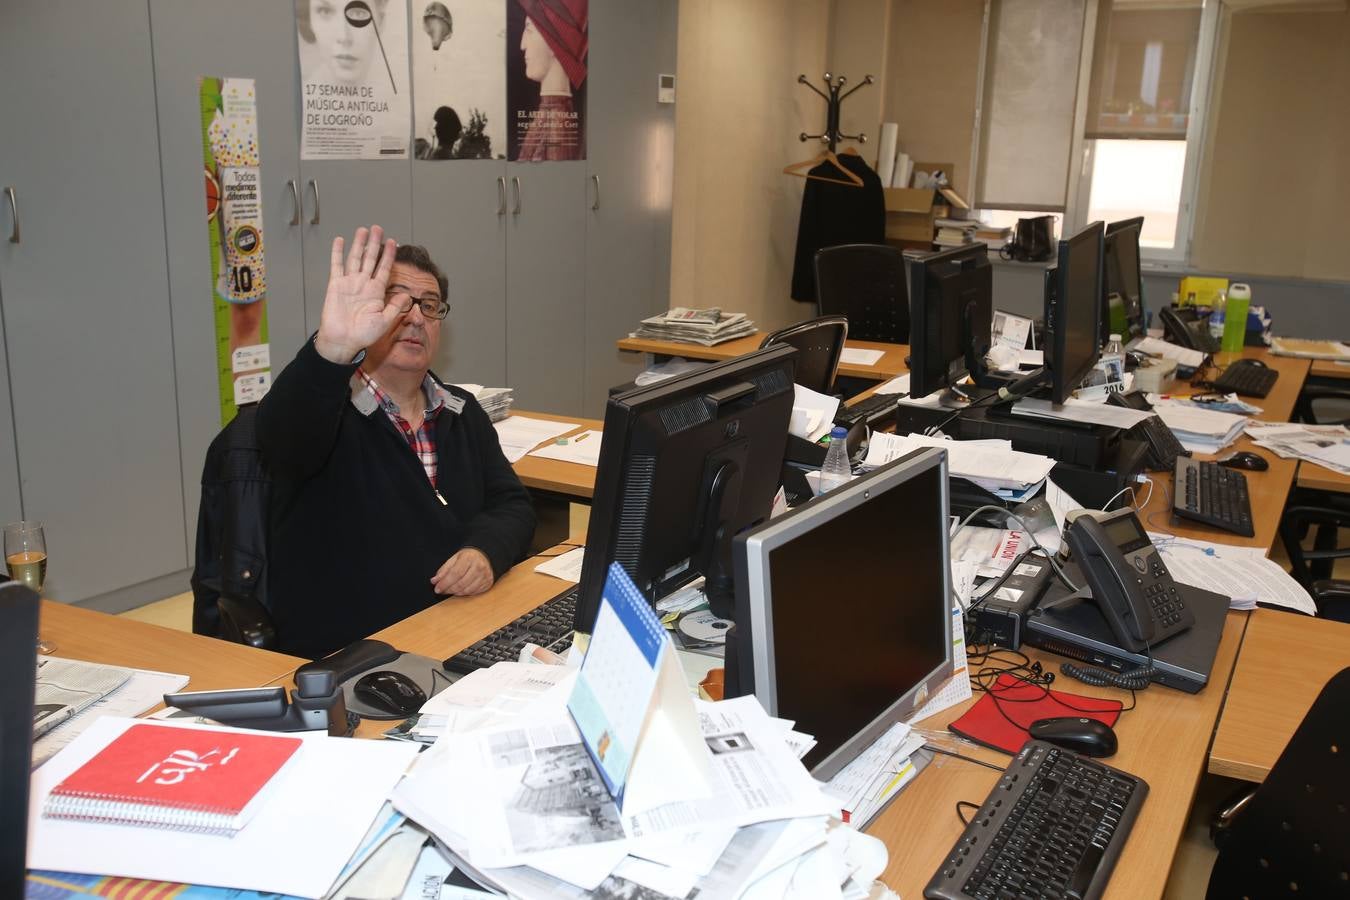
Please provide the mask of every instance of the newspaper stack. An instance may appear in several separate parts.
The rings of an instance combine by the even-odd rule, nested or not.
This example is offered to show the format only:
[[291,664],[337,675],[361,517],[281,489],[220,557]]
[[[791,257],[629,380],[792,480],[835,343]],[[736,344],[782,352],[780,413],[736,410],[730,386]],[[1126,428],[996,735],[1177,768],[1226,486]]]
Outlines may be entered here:
[[683,800],[633,815],[622,814],[589,756],[566,706],[578,669],[508,662],[468,675],[430,700],[421,713],[445,718],[444,732],[390,797],[395,807],[433,835],[439,848],[456,867],[483,886],[526,900],[537,898],[722,898],[817,897],[831,894],[857,900],[890,894],[874,884],[888,861],[885,845],[839,822],[840,802],[824,793],[798,759],[814,742],[792,730],[792,723],[769,717],[752,696],[716,703],[694,701],[703,740],[722,789],[718,797]]
[[1200,408],[1192,403],[1180,402],[1149,393],[1148,398],[1154,406],[1154,411],[1173,432],[1183,447],[1195,453],[1216,454],[1237,439],[1249,422],[1243,415]]
[[1247,433],[1257,445],[1272,450],[1281,457],[1306,460],[1343,474],[1350,475],[1350,429],[1340,425],[1325,426],[1285,423],[1273,424],[1251,422],[1246,426]]
[[664,314],[643,319],[639,328],[632,336],[638,338],[700,344],[706,346],[712,346],[756,333],[757,329],[744,313],[726,313],[718,308],[695,309],[676,307]]
[[508,417],[513,400],[513,389],[502,387],[498,388],[486,387],[476,384],[467,383],[457,385],[473,394],[480,405],[488,415],[491,422],[497,422]]

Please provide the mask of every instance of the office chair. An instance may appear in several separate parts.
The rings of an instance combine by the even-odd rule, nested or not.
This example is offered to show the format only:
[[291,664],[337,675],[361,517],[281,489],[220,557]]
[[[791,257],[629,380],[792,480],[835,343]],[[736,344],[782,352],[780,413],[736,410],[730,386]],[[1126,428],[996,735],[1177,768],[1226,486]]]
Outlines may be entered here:
[[814,259],[820,315],[843,315],[849,320],[852,337],[858,340],[908,344],[910,328],[909,305],[905,266],[901,250],[888,245],[866,244],[846,244],[820,249]]
[[1319,425],[1341,425],[1350,424],[1350,418],[1346,418],[1350,410],[1350,391],[1343,388],[1320,385],[1304,385],[1296,401],[1290,421]]
[[828,396],[833,390],[840,357],[848,335],[849,323],[845,316],[832,315],[808,320],[769,334],[761,342],[760,349],[777,344],[786,344],[798,350],[795,367],[795,382],[805,387]]
[[[1335,559],[1350,558],[1350,547],[1339,546],[1339,529],[1350,526],[1350,507],[1332,495],[1321,492],[1296,489],[1282,515],[1278,530],[1280,538],[1290,562],[1291,574],[1313,597],[1321,617],[1350,622],[1350,581],[1331,577]],[[1305,550],[1302,543],[1310,529],[1314,534],[1313,549]]]
[[1330,678],[1266,778],[1235,819],[1215,861],[1205,899],[1292,897],[1350,898],[1350,828],[1345,827],[1350,803],[1350,719],[1344,712],[1350,705],[1350,667]]

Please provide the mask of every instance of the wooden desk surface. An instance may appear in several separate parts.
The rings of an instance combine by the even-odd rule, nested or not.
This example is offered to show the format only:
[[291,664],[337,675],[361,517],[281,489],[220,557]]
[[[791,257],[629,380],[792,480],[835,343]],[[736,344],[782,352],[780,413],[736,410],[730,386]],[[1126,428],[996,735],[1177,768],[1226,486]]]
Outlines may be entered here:
[[[1205,761],[1205,755],[1247,620],[1247,612],[1229,611],[1209,684],[1196,695],[1156,686],[1137,694],[1138,709],[1124,713],[1115,728],[1120,742],[1119,753],[1104,762],[1145,779],[1150,791],[1113,873],[1105,897],[1109,900],[1136,900],[1161,896]],[[955,813],[956,800],[983,801],[1000,774],[962,760],[938,756],[866,830],[886,843],[890,857],[882,880],[902,897],[920,897],[924,886],[964,828]],[[966,711],[973,700],[925,720],[920,727],[939,730]],[[1063,689],[1076,693],[1129,700],[1122,692],[1070,682]],[[999,766],[1005,766],[1010,757],[977,747],[961,751]],[[1062,657],[1031,649],[1028,654],[1057,670]]]
[[306,660],[274,652],[261,650],[44,599],[41,610],[40,634],[55,646],[54,656],[189,675],[188,690],[212,690],[258,686],[288,675]]
[[[582,500],[589,500],[593,494],[597,468],[587,465],[526,455],[511,466],[527,488],[551,492]],[[601,420],[512,409],[512,415],[551,421],[579,423],[577,427],[565,433],[564,437],[586,430],[601,430],[603,424]]]
[[[703,345],[627,337],[617,341],[618,348],[627,351],[648,353],[660,356],[680,356],[685,358],[715,361],[729,359],[758,349],[764,335],[757,334],[709,347]],[[883,356],[875,365],[867,366],[841,362],[838,368],[838,375],[875,380],[885,380],[907,372],[906,358],[909,354],[909,346],[903,345],[849,339],[846,343],[846,348],[883,351]]]
[[1320,465],[1306,461],[1298,461],[1298,467],[1296,481],[1298,487],[1340,493],[1350,493],[1350,475],[1346,475]]
[[1209,758],[1209,772],[1260,783],[1264,779],[1327,681],[1337,672],[1350,665],[1350,625],[1273,609],[1257,609],[1252,613]]
[[1311,360],[1310,375],[1321,378],[1350,379],[1350,365],[1344,364],[1331,360]]

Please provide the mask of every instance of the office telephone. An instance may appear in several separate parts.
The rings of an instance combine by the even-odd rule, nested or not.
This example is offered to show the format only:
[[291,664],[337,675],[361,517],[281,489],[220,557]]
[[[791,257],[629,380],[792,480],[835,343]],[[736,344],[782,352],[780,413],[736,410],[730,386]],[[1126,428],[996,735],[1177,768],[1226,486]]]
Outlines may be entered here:
[[1166,340],[1184,347],[1208,353],[1217,353],[1220,349],[1219,341],[1209,332],[1207,317],[1202,317],[1191,308],[1187,307],[1164,306],[1159,311],[1159,319],[1163,327]]
[[1132,509],[1125,509],[1099,518],[1080,516],[1068,528],[1067,541],[1096,603],[1121,647],[1134,652],[1147,652],[1151,647],[1188,628],[1195,622],[1194,614],[1183,601],[1169,572]]

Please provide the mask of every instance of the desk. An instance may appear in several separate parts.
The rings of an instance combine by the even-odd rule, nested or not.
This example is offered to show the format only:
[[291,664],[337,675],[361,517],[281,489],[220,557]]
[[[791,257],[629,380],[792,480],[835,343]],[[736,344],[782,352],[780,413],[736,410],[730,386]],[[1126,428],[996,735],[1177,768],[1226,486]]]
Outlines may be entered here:
[[[527,455],[511,466],[522,483],[531,493],[535,508],[537,523],[530,550],[536,553],[566,540],[570,532],[570,504],[576,503],[588,504],[593,494],[597,468],[581,464]],[[562,435],[569,436],[583,430],[601,430],[603,423],[599,420],[512,409],[512,415],[551,421],[578,423],[577,427]]]
[[1350,364],[1341,363],[1333,360],[1311,360],[1310,377],[1340,380],[1350,378]]
[[1346,475],[1320,465],[1305,460],[1298,462],[1298,467],[1296,481],[1298,487],[1337,493],[1350,493],[1350,475]]
[[[629,337],[617,340],[617,346],[621,351],[642,352],[661,357],[679,356],[689,359],[719,361],[733,358],[758,349],[764,335],[756,334],[708,347],[698,344],[663,341]],[[907,372],[908,345],[855,340],[845,342],[848,349],[881,350],[884,355],[875,365],[867,366],[841,362],[838,368],[838,375],[879,381],[888,379]]]
[[189,675],[189,690],[216,690],[265,684],[289,673],[308,660],[179,631],[44,599],[41,608],[40,634],[55,645],[55,656],[100,663],[148,669]]
[[1210,773],[1258,782],[1264,779],[1327,681],[1337,672],[1350,665],[1350,625],[1273,609],[1257,609],[1252,613],[1209,758]]

